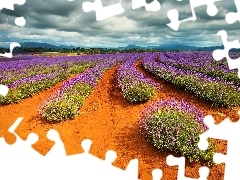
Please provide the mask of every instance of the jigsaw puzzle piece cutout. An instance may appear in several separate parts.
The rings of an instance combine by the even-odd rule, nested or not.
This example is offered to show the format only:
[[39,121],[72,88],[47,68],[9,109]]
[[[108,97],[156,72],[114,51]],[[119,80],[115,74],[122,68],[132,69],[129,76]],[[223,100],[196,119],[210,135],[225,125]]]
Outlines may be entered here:
[[[10,0],[6,1],[4,0],[0,0],[0,12],[3,8],[4,9],[14,10],[14,4],[21,5],[25,4],[26,0]],[[15,19],[15,24],[18,26],[24,26],[26,22],[25,18],[23,17],[19,17]]]
[[194,12],[194,8],[199,7],[205,5],[207,6],[207,10],[206,11],[209,16],[215,16],[218,12],[218,10],[215,4],[214,3],[219,1],[223,1],[221,0],[204,0],[200,1],[196,0],[190,0],[191,5],[192,9],[192,11],[194,14],[196,16]]
[[[86,139],[81,143],[84,150],[84,153],[74,155],[66,156],[63,144],[57,131],[52,129],[48,131],[47,136],[49,139],[55,142],[54,149],[45,156],[43,156],[32,148],[32,144],[37,142],[38,137],[35,133],[30,133],[26,141],[20,139],[14,131],[24,118],[19,117],[8,130],[17,137],[17,141],[12,146],[5,143],[3,138],[0,138],[0,170],[1,176],[6,177],[5,180],[20,179],[30,180],[34,179],[38,180],[47,179],[45,180],[58,179],[67,179],[76,180],[80,179],[87,180],[101,179],[110,180],[114,179],[119,180],[125,179],[132,180],[138,180],[138,159],[132,159],[125,170],[113,166],[112,163],[117,157],[117,153],[111,150],[106,153],[105,160],[100,159],[90,154],[89,151],[92,143],[91,140]],[[41,173],[38,172],[40,168]]]
[[[3,142],[7,142],[9,144],[13,144],[16,140],[16,135],[15,137],[14,133],[10,132],[12,128],[14,128],[17,126],[13,124],[10,128],[10,131],[8,128],[9,135],[8,133],[8,137],[6,140],[6,136],[4,139],[2,139]],[[5,85],[0,84],[0,96],[6,97],[9,91],[9,88]]]
[[24,17],[19,17],[15,19],[15,24],[18,26],[24,26],[26,23],[26,21]]
[[[16,142],[17,138],[13,130],[15,130],[15,129],[19,122],[20,121],[23,119],[19,118],[10,126],[10,127],[7,132],[8,132],[7,135],[7,136],[0,137],[0,148],[6,143],[10,145]],[[8,90],[7,86],[3,85],[1,85],[0,84],[1,88],[0,90],[2,95],[5,96],[3,95],[7,94],[7,90]],[[1,90],[2,88],[2,92]]]
[[[208,130],[200,135],[200,139],[198,143],[198,148],[199,146],[200,150],[206,150],[208,147],[208,143],[207,139],[210,138],[226,140],[233,138],[234,135],[232,132],[238,131],[240,127],[240,124],[236,122],[231,122],[229,118],[227,118],[223,121],[217,125],[214,123],[214,119],[213,116],[209,115],[205,116],[203,121],[206,126],[212,130]],[[238,134],[240,135],[240,133],[237,133]],[[228,130],[231,129],[231,131]],[[235,134],[236,136],[236,132]]]
[[137,9],[143,7],[145,7],[145,10],[148,11],[159,11],[161,8],[161,4],[157,1],[159,0],[154,0],[150,3],[147,3],[146,0],[132,0],[132,9]]
[[[170,21],[171,22],[166,25],[168,26],[172,29],[176,31],[177,31],[181,22],[186,21],[189,19],[193,18],[192,15],[192,8],[190,2],[190,0],[178,1],[180,0],[170,0],[171,4],[174,4],[174,8],[169,10],[167,13],[167,16]],[[183,6],[185,10],[185,12],[180,12],[182,8]],[[179,17],[182,16],[184,17]]]
[[161,169],[154,169],[152,172],[152,179],[155,180],[160,180],[162,177],[163,173]]
[[[3,8],[4,9],[14,10],[14,4],[21,5],[22,5],[27,1],[25,0],[7,0],[9,1],[4,0],[0,0],[0,12]],[[19,43],[13,42],[10,45],[10,52],[8,53],[1,54],[0,52],[0,56],[6,57],[8,58],[12,58],[12,52],[15,47],[21,47]],[[23,17],[19,17],[15,18],[15,24],[18,26],[24,26],[26,22],[25,18]]]
[[200,177],[198,179],[186,177],[185,174],[185,157],[174,157],[173,155],[169,155],[168,157],[167,155],[166,161],[167,165],[172,166],[176,166],[177,164],[178,168],[178,173],[177,180],[207,180],[207,178],[209,174],[209,168],[205,166],[201,167],[199,170],[199,175]]
[[[33,150],[32,145],[38,141],[38,137],[39,136],[34,133],[30,133],[28,136],[26,141],[22,140],[15,132],[15,130],[20,123],[24,119],[20,116],[13,124],[9,129],[9,132],[15,135],[16,139],[16,141],[14,144],[10,145],[6,143],[4,137],[0,138],[0,172],[2,177],[7,180],[18,179],[22,179],[18,177],[25,177],[26,180],[28,179],[32,179],[32,177],[26,177],[31,173],[26,173],[26,171],[29,171],[37,173],[36,169],[35,168],[37,167],[32,166],[32,162],[33,160],[37,162],[40,160],[41,156],[38,152]],[[14,174],[13,172],[14,169]]]
[[64,144],[60,137],[59,133],[54,129],[50,129],[47,133],[47,138],[50,140],[55,142],[53,146],[47,153],[45,156],[51,158],[57,158],[61,157],[66,156],[66,152]]
[[14,9],[14,4],[21,5],[25,4],[26,0],[6,0],[8,1],[4,0],[0,0],[0,10],[3,9],[15,10]]
[[[199,148],[202,150],[206,150],[207,145],[207,139],[210,138],[218,139],[223,140],[227,140],[227,153],[226,155],[219,153],[214,154],[213,161],[218,164],[223,163],[225,163],[225,168],[224,179],[226,180],[235,179],[240,179],[239,168],[239,163],[235,160],[240,159],[240,147],[238,142],[239,142],[240,133],[239,128],[240,130],[240,121],[235,122],[231,122],[229,118],[227,118],[220,123],[218,125],[214,124],[214,118],[210,115],[209,115],[204,118],[204,122],[209,128],[208,130],[200,135],[200,140],[198,144]],[[238,114],[240,114],[240,111],[238,111]]]
[[41,155],[36,151],[32,151],[32,148],[26,149],[25,147],[26,145],[30,147],[35,143],[38,141],[38,135],[37,135],[34,133],[30,133],[28,136],[26,141],[22,140],[15,132],[15,130],[20,123],[22,122],[23,118],[24,117],[19,117],[12,125],[8,130],[11,134],[15,135],[16,139],[16,141],[15,143],[10,145],[8,144],[6,145],[4,138],[1,139],[0,146],[0,157],[2,153],[3,154],[10,153],[14,154],[10,157],[14,159],[15,158],[20,154],[22,155],[20,156],[27,156],[29,157]]
[[100,0],[94,0],[94,3],[90,2],[85,2],[82,4],[82,8],[84,12],[96,11],[96,21],[101,21],[114,16],[119,15],[125,12],[121,4],[121,0],[120,1],[119,3],[114,4],[106,6],[103,6],[102,1]]
[[225,18],[228,24],[232,24],[236,22],[237,21],[239,21],[240,23],[240,1],[238,0],[234,0],[237,11],[238,12],[230,12],[226,14]]
[[228,59],[227,60],[228,66],[230,70],[234,69],[238,69],[238,76],[240,79],[240,65],[239,60],[240,62],[240,57],[236,59],[231,59],[231,56],[230,58],[229,53],[230,49],[240,49],[240,44],[239,40],[230,41],[230,43],[227,39],[227,35],[228,36],[226,31],[225,30],[221,30],[219,31],[218,31],[217,35],[222,37],[221,38],[223,43],[224,49],[220,49],[214,50],[212,54],[213,58],[217,61],[222,60],[224,58]]
[[[76,176],[72,177],[77,180],[78,179],[104,179],[108,180],[117,179],[121,179],[138,180],[138,160],[136,159],[131,160],[126,169],[124,170],[121,169],[113,166],[112,164],[114,160],[115,160],[117,156],[116,152],[109,150],[105,155],[105,160],[100,159],[90,154],[89,151],[92,144],[92,140],[86,139],[81,142],[82,147],[84,150],[84,152],[79,154],[71,155],[67,156],[67,162],[73,164],[78,164],[78,166],[71,169],[70,171]],[[83,162],[85,163],[80,163]]]
[[[202,1],[196,0],[189,0],[192,16],[188,18],[181,20],[179,20],[179,13],[177,9],[172,9],[168,11],[167,15],[170,21],[171,22],[167,24],[169,27],[176,31],[178,30],[181,23],[189,21],[196,21],[197,19],[197,17],[194,9],[197,7],[199,7],[205,5],[207,6],[207,10],[206,11],[209,16],[214,16],[217,14],[218,10],[215,4],[214,3],[222,0],[200,0]],[[184,1],[180,1],[178,2],[182,2]]]
[[113,5],[119,3],[120,0],[102,0],[102,4],[105,8],[105,6]]
[[17,47],[21,47],[19,43],[15,42],[12,42],[10,45],[10,52],[8,53],[1,54],[0,52],[0,56],[7,57],[8,58],[12,58],[12,53],[14,48]]
[[[239,156],[237,157],[233,156],[232,158],[229,158],[228,155],[224,155],[220,153],[215,153],[213,157],[213,161],[217,164],[225,163],[224,178],[224,180],[230,180],[234,178],[234,179],[238,179],[240,178],[239,171],[239,166],[237,162],[236,161],[237,158],[239,158]],[[237,153],[239,153],[238,151]]]
[[[68,179],[69,175],[68,173],[69,169],[71,169],[73,164],[67,164],[67,157],[64,146],[57,131],[51,128],[47,133],[47,137],[51,140],[55,142],[55,144],[49,152],[44,156],[43,156],[32,148],[32,145],[38,141],[38,136],[34,133],[29,134],[26,141],[23,141],[15,132],[15,130],[22,120],[24,118],[18,118],[9,129],[9,132],[13,133],[16,137],[16,142],[12,145],[6,145],[6,144],[3,138],[0,138],[0,173],[6,177],[10,180],[15,179],[26,179],[24,180],[38,179],[40,180],[45,179],[49,180],[54,179]],[[57,174],[52,170],[58,170],[59,172]],[[38,173],[40,168],[43,173]],[[33,173],[35,176],[37,173],[37,177],[32,177]],[[14,173],[11,172],[14,170]]]
[[9,91],[9,88],[5,85],[0,84],[0,95],[4,97],[6,97]]

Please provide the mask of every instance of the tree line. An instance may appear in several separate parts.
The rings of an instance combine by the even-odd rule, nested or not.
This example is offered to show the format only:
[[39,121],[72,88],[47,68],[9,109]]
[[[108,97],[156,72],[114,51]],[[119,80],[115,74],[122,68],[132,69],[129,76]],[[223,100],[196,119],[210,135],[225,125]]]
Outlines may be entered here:
[[[13,53],[16,52],[29,52],[34,53],[47,52],[51,52],[70,53],[76,53],[80,55],[81,54],[103,54],[108,53],[106,54],[115,53],[127,53],[140,52],[138,53],[145,52],[158,52],[161,50],[155,49],[145,49],[135,48],[127,49],[103,48],[88,48],[76,47],[71,49],[65,48],[52,48],[34,47],[16,47],[15,49],[14,47]],[[10,52],[10,49],[8,48],[0,47],[0,53]]]

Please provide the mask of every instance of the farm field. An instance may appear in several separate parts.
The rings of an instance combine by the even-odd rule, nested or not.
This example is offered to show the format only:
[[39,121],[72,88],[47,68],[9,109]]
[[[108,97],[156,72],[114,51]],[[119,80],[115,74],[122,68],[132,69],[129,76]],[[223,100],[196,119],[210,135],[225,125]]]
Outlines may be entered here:
[[[5,137],[8,143],[13,143],[15,138],[6,131],[19,116],[24,117],[23,121],[17,129],[17,134],[25,140],[30,132],[36,132],[39,136],[39,140],[33,147],[42,154],[46,154],[53,144],[46,136],[47,131],[52,128],[57,130],[64,143],[68,155],[83,152],[79,143],[86,138],[92,139],[93,143],[90,153],[103,159],[106,151],[111,149],[117,152],[118,156],[113,165],[125,169],[130,160],[135,158],[139,158],[139,178],[143,180],[151,179],[152,169],[159,168],[163,170],[163,179],[169,180],[177,178],[178,166],[171,167],[166,164],[166,158],[170,153],[179,156],[183,155],[189,158],[186,164],[186,177],[199,178],[198,170],[203,164],[211,159],[213,150],[209,150],[205,154],[196,149],[197,134],[207,129],[202,123],[203,117],[209,114],[214,116],[216,125],[229,116],[232,121],[237,121],[239,117],[237,112],[240,108],[240,81],[235,70],[229,70],[225,60],[217,62],[212,59],[210,52],[168,52],[164,53],[127,53],[96,55],[47,57],[43,56],[18,56],[9,61],[0,62],[0,84],[6,85],[11,89],[6,97],[0,97],[0,136]],[[210,166],[209,180],[223,179],[224,164]],[[226,141],[211,140],[212,144],[216,146],[215,152],[226,153]],[[232,53],[231,57],[239,57],[238,53]]]

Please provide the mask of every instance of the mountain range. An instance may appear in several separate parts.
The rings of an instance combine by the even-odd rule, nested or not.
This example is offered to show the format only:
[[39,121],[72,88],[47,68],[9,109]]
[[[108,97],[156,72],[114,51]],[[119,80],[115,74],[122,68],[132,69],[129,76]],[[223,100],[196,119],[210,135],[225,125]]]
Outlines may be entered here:
[[224,47],[222,46],[214,46],[204,47],[190,46],[182,44],[178,44],[174,45],[172,44],[170,45],[166,45],[152,46],[148,46],[144,47],[133,45],[129,45],[125,47],[120,47],[119,49],[123,50],[124,49],[131,49],[135,48],[140,49],[153,49],[169,51],[177,50],[188,51],[195,51],[199,50],[204,51],[212,51],[218,49],[224,49]]
[[[168,44],[164,45],[148,46],[145,47],[136,45],[132,44],[134,45],[129,45],[124,47],[112,48],[108,48],[111,49],[120,49],[118,50],[132,49],[136,48],[137,49],[152,49],[170,51],[176,50],[189,51],[195,51],[199,50],[204,51],[213,51],[217,49],[224,49],[224,47],[222,46],[216,46],[202,47],[192,46],[181,44]],[[77,48],[74,46],[61,45],[59,46],[46,43],[32,42],[24,42],[19,44],[23,47],[29,48],[32,47],[36,47],[58,49],[64,49],[62,48],[70,49]],[[234,49],[230,51],[239,52],[240,52],[240,49]],[[82,47],[85,48],[91,48],[89,47]]]
[[47,43],[31,42],[24,42],[19,44],[22,45],[20,46],[27,48],[38,47],[43,48],[62,49],[64,48],[69,49],[75,48],[75,46],[59,45],[61,46],[49,44]]

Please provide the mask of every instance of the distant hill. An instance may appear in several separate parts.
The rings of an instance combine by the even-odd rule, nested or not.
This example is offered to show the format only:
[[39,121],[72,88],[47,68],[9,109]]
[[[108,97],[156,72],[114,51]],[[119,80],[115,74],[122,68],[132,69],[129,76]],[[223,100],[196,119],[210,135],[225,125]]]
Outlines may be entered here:
[[[187,51],[199,51],[197,50],[204,51],[213,51],[217,49],[224,49],[224,47],[222,46],[214,46],[204,47],[190,46],[182,44],[168,44],[164,45],[148,46],[140,46],[132,44],[131,44],[124,47],[112,48],[103,48],[106,49],[116,49],[120,50],[131,49],[152,49],[166,51],[174,51],[178,50]],[[26,48],[37,47],[43,48],[62,49],[64,48],[69,49],[77,48],[74,46],[61,45],[59,46],[46,43],[32,42],[24,42],[20,43],[21,46]],[[235,52],[240,52],[240,49],[233,49],[230,51]]]
[[29,48],[36,47],[44,48],[61,49],[65,48],[70,49],[75,48],[75,46],[71,46],[61,45],[59,46],[46,43],[30,42],[24,42],[19,44],[23,47]]
[[[193,51],[199,51],[197,50],[204,51],[213,51],[217,49],[224,49],[224,47],[222,46],[214,46],[204,47],[190,46],[181,44],[178,44],[174,45],[165,45],[153,46],[149,46],[143,47],[135,45],[129,45],[125,47],[119,47],[118,49],[122,50],[127,49],[131,49],[135,48],[140,49],[154,49],[158,50],[173,51],[175,50],[190,51],[188,50]],[[235,49],[234,51],[240,52],[240,49]]]

